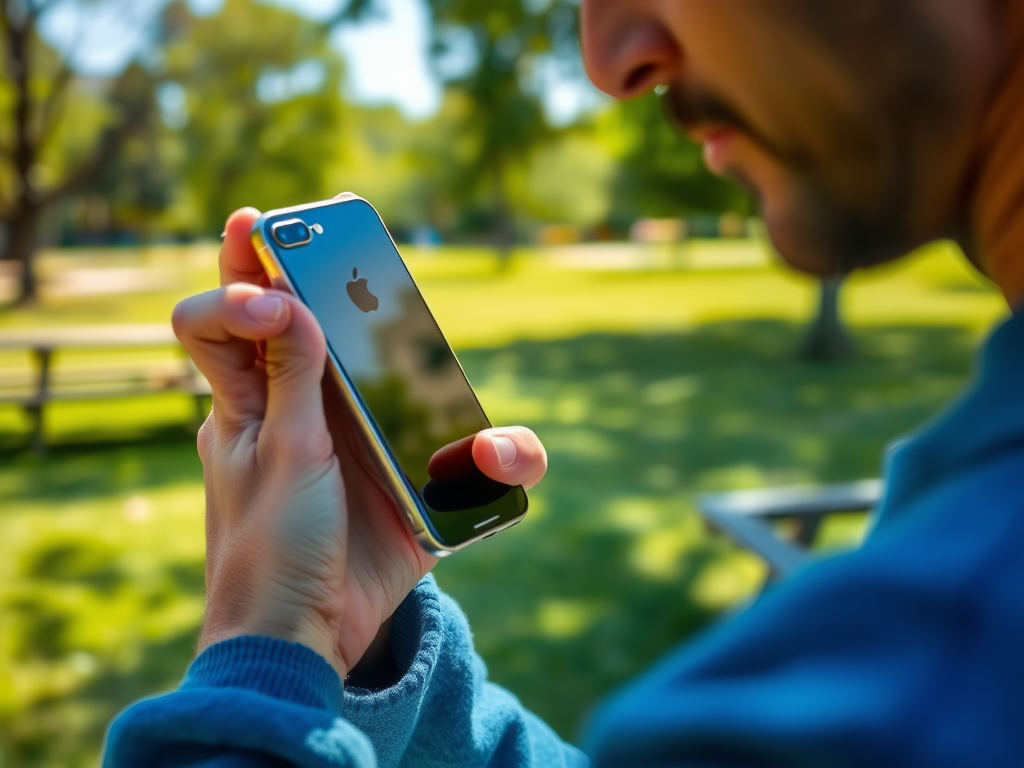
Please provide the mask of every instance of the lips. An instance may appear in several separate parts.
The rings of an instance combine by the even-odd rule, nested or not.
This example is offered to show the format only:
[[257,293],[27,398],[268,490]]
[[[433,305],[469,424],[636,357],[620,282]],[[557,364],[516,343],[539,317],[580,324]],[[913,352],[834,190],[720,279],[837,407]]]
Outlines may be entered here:
[[694,138],[703,143],[703,151],[705,164],[712,173],[723,174],[728,165],[730,151],[738,132],[731,128],[720,127],[700,132],[699,136],[695,135]]

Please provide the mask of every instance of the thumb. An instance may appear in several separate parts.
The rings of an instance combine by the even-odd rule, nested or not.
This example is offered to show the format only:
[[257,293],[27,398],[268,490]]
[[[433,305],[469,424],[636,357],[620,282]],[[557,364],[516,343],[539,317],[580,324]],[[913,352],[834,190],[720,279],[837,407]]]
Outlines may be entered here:
[[478,433],[475,437],[472,448],[474,462],[480,471],[492,479],[510,485],[521,485],[528,489],[538,483],[543,477],[547,468],[547,456],[543,445],[533,431],[525,427],[515,426],[486,429]]

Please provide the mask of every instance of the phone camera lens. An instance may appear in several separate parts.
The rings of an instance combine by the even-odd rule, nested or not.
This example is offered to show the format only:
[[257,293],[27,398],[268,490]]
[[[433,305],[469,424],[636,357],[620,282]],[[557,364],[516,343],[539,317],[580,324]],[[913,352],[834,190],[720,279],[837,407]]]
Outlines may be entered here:
[[311,230],[304,222],[298,219],[292,219],[274,224],[272,228],[272,235],[279,245],[285,248],[295,248],[309,243],[312,238]]

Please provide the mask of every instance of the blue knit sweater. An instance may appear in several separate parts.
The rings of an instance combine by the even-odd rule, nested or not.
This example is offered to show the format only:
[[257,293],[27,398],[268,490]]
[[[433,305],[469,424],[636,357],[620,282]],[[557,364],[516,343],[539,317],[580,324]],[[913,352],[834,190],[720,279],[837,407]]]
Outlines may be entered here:
[[[864,548],[810,566],[696,643],[668,657],[598,711],[583,741],[591,762],[601,766],[987,766],[1024,766],[1024,312],[1006,321],[986,344],[976,384],[953,408],[914,438],[899,444],[889,456],[886,495]],[[488,682],[463,614],[428,576],[395,613],[393,648],[402,676],[394,687],[378,692],[343,687],[330,665],[306,647],[264,637],[242,637],[211,646],[195,660],[178,691],[136,703],[116,718],[109,731],[104,765],[110,768],[135,766],[229,768],[284,766],[571,766],[588,764],[587,756],[565,743],[506,691]]]

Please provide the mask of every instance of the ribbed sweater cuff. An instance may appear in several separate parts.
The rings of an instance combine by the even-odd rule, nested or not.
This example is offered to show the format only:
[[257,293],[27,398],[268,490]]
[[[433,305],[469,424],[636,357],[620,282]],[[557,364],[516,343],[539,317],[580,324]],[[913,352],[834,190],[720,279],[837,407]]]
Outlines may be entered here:
[[340,713],[343,699],[342,684],[336,672],[322,657],[306,646],[275,638],[262,636],[242,636],[216,643],[203,651],[190,667],[180,687],[184,690],[198,688],[237,688],[253,691],[285,701]]
[[395,613],[392,627],[391,646],[401,678],[394,686],[380,691],[373,691],[352,687],[345,690],[345,716],[356,719],[361,715],[384,711],[408,710],[409,716],[414,714],[442,650],[443,632],[443,618],[437,585],[432,575],[428,574],[406,598]]

